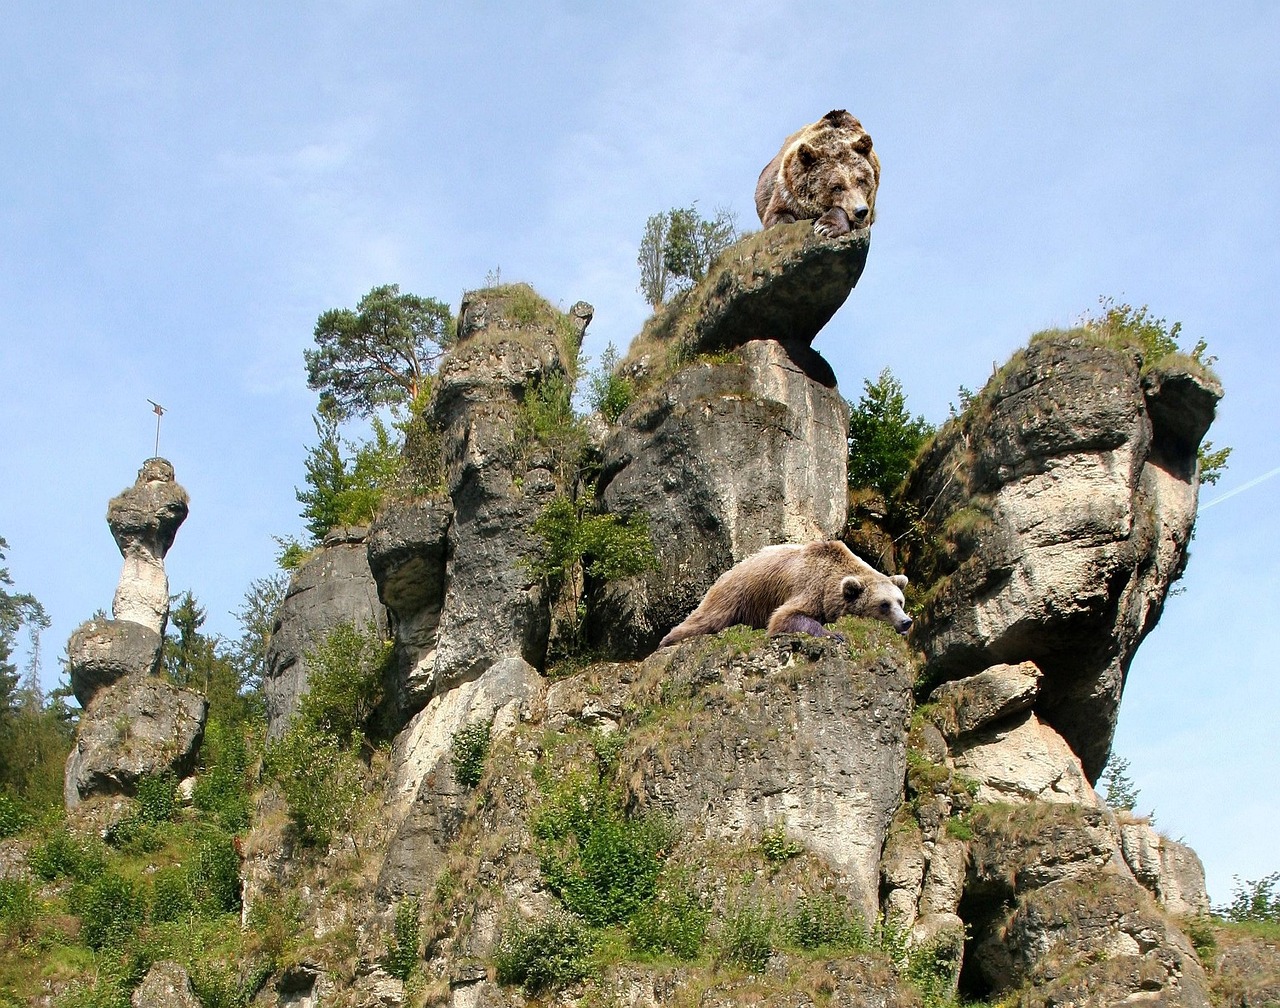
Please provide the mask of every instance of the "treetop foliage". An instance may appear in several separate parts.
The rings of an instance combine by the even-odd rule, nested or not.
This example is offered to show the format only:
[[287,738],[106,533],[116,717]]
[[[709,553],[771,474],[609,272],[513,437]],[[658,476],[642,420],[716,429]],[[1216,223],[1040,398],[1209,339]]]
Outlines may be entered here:
[[401,292],[398,284],[376,286],[361,299],[354,311],[345,307],[321,313],[313,333],[317,349],[304,351],[309,387],[320,392],[321,409],[341,419],[371,415],[382,407],[408,404],[417,398],[424,381],[454,337],[453,319],[449,306],[435,299]]
[[934,428],[921,416],[912,417],[906,406],[906,399],[901,384],[886,367],[875,381],[865,380],[863,396],[851,412],[849,434],[849,458],[848,481],[852,488],[872,487],[886,496],[890,496],[906,476],[921,446],[934,433]]
[[695,206],[676,208],[650,216],[646,222],[639,249],[637,263],[640,269],[640,283],[638,289],[655,310],[664,302],[672,291],[681,289],[701,280],[718,255],[737,238],[736,215],[726,208],[719,208],[712,219],[701,218]]

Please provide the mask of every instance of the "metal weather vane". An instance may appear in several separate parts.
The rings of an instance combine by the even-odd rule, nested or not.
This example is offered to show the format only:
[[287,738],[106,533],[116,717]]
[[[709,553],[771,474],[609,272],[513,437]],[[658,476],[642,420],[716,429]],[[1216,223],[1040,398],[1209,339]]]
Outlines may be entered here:
[[159,457],[159,450],[160,428],[161,418],[166,411],[165,408],[153,400],[147,399],[153,408],[153,412],[157,415],[156,427],[155,450],[154,457]]

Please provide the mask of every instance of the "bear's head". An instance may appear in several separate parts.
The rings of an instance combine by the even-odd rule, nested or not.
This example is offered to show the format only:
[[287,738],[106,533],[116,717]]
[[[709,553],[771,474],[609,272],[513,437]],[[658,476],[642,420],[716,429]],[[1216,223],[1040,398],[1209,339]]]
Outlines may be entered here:
[[840,587],[845,614],[881,620],[892,626],[899,634],[906,636],[914,621],[904,610],[903,590],[909,582],[905,575],[860,577],[850,574],[842,579]]
[[879,178],[879,163],[871,145],[870,136],[860,129],[825,129],[799,143],[783,166],[786,186],[805,211],[821,218],[824,223],[815,228],[823,233],[832,236],[867,227],[874,223],[876,194]]

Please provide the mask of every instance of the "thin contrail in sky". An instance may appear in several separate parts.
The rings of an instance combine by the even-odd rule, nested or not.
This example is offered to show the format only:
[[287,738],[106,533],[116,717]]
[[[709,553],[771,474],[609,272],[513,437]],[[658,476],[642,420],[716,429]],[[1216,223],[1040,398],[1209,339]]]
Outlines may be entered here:
[[1199,510],[1203,511],[1230,498],[1254,487],[1259,484],[1280,474],[1280,466],[1257,477],[1201,506]]

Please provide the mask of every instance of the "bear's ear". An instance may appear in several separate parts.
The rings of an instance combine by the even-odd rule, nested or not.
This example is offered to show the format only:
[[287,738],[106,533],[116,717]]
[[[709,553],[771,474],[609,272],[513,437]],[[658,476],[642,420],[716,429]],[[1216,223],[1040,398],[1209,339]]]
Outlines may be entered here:
[[819,154],[813,147],[806,143],[801,143],[797,150],[797,157],[802,167],[807,169],[813,166],[820,158]]
[[841,582],[841,592],[845,600],[850,602],[854,601],[862,594],[865,589],[865,583],[855,576],[850,575],[843,578]]
[[840,109],[829,111],[822,119],[834,126],[841,127],[845,127],[860,128],[860,122],[846,110]]
[[853,143],[854,150],[866,157],[871,154],[872,148],[872,140],[869,134],[863,131]]
[[895,575],[890,578],[891,583],[900,589],[905,589],[908,584],[908,578],[904,575]]

